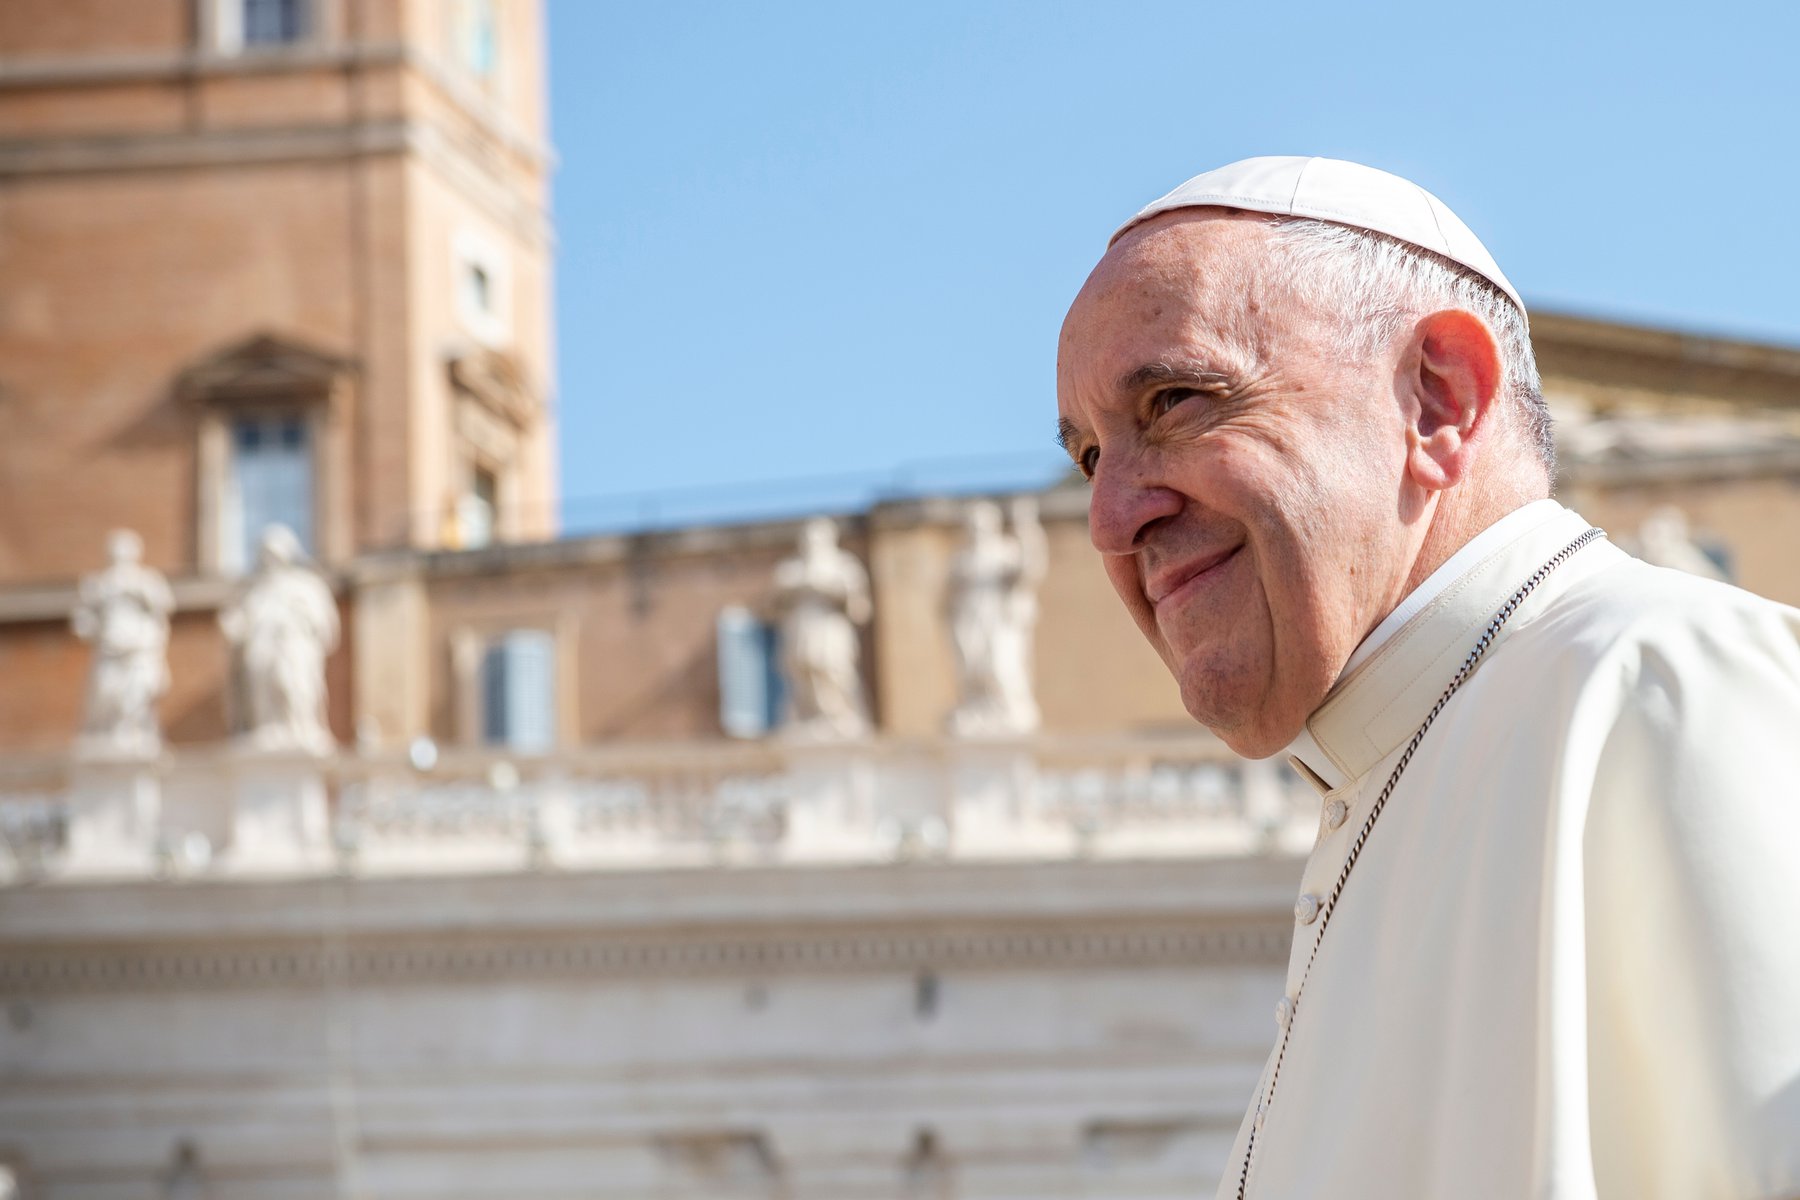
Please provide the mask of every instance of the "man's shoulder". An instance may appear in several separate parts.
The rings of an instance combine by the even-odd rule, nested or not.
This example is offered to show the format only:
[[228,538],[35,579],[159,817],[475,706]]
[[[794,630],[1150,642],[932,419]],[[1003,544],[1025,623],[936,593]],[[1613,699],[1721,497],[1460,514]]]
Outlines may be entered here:
[[1700,819],[1761,820],[1759,804],[1787,790],[1779,781],[1800,771],[1800,745],[1789,732],[1800,717],[1800,611],[1727,584],[1647,564],[1614,550],[1568,586],[1498,654],[1511,695],[1530,699],[1515,710],[1521,737],[1551,740],[1562,748],[1552,759],[1573,791],[1558,794],[1587,796],[1600,786],[1639,818],[1655,810],[1660,821]]
[[[1520,633],[1519,648],[1534,647],[1540,668],[1585,691],[1581,681],[1595,682],[1621,697],[1648,688],[1662,691],[1682,681],[1719,684],[1727,695],[1733,682],[1745,683],[1741,696],[1786,696],[1800,710],[1800,610],[1729,584],[1649,564],[1614,549],[1571,585]],[[1689,699],[1716,692],[1711,686],[1689,688]]]
[[1800,610],[1730,584],[1675,569],[1651,565],[1617,550],[1578,580],[1544,612],[1547,631],[1596,649],[1690,634],[1711,641],[1772,639],[1784,643],[1800,639]]

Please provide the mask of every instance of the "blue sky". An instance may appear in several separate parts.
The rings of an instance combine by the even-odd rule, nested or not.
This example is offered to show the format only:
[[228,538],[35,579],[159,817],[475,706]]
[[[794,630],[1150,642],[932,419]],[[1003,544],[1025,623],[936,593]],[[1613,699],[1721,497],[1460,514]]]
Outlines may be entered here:
[[1359,160],[1413,178],[1443,198],[1476,230],[1532,306],[1800,343],[1800,3],[1285,3],[1140,2],[547,0],[556,174],[558,374],[564,526],[569,531],[851,506],[883,493],[1009,487],[1054,476],[1054,340],[1064,310],[1120,219],[1189,175],[1250,154],[1322,154]]

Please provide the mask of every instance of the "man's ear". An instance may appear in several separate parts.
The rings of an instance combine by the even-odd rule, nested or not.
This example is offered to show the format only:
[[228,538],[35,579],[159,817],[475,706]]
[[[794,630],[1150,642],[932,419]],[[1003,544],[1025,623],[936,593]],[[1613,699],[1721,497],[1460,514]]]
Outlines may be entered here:
[[1413,481],[1429,491],[1440,491],[1456,486],[1467,474],[1494,411],[1502,374],[1498,347],[1488,327],[1470,312],[1451,309],[1428,314],[1417,323],[1403,363],[1402,385],[1409,399],[1407,472]]

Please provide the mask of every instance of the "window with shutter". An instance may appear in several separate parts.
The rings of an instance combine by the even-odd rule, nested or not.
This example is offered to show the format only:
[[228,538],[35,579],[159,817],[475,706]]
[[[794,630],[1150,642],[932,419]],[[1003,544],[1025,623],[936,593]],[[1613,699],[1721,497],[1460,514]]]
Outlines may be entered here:
[[482,739],[486,742],[525,752],[543,752],[555,743],[555,646],[553,634],[539,630],[513,630],[491,641],[483,655],[480,682]]
[[718,659],[721,727],[729,737],[755,738],[767,735],[779,723],[783,692],[779,671],[775,628],[741,607],[727,607],[717,617]]
[[305,0],[242,0],[241,19],[242,44],[249,46],[283,45],[303,39],[307,32],[307,8]]

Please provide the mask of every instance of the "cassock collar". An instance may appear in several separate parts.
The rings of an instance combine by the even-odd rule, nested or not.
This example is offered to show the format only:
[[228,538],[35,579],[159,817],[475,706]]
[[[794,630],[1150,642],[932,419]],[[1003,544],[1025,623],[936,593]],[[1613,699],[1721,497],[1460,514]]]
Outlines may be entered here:
[[1552,500],[1539,500],[1519,508],[1470,540],[1408,596],[1355,650],[1338,681],[1286,752],[1320,792],[1340,787],[1359,778],[1413,734],[1495,612],[1534,570],[1589,527],[1584,519]]

